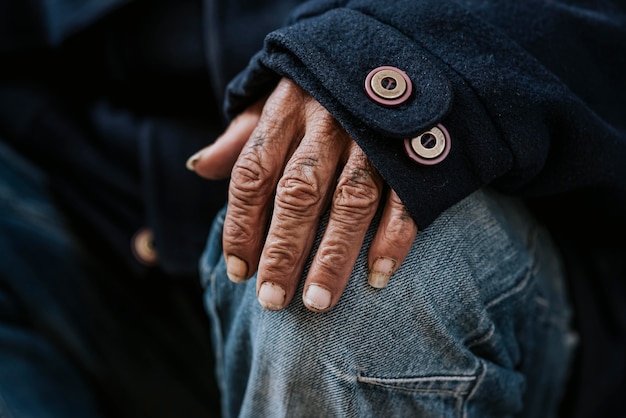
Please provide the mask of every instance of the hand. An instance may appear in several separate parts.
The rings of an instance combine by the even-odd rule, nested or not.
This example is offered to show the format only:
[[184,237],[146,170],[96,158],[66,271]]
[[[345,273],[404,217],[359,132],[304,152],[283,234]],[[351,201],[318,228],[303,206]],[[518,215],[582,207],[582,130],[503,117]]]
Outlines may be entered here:
[[[200,151],[189,159],[188,167],[207,179],[218,179],[230,176],[229,202],[224,225],[223,245],[229,279],[236,282],[247,280],[257,271],[257,297],[265,309],[278,310],[287,306],[293,297],[314,241],[319,219],[330,204],[329,222],[306,279],[303,300],[308,309],[318,312],[328,311],[336,305],[346,286],[368,228],[380,204],[384,188],[383,180],[356,143],[327,111],[313,98],[290,80],[283,78],[271,95],[252,106],[233,120],[225,132],[210,146]],[[373,287],[382,288],[404,260],[417,233],[417,227],[396,194],[390,190],[386,200],[381,221],[369,251],[368,261],[370,270],[368,281]]]

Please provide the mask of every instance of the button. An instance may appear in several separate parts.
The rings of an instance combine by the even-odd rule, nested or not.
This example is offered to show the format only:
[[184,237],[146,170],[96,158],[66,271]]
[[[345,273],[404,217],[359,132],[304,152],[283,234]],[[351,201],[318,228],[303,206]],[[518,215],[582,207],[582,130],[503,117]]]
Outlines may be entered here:
[[450,150],[450,137],[448,132],[443,125],[439,124],[434,127],[414,138],[405,140],[405,148],[410,158],[419,163],[425,165],[434,165],[439,163],[446,158]]
[[158,260],[158,255],[154,243],[154,235],[151,229],[145,228],[141,229],[132,237],[131,248],[136,259],[141,263],[148,266],[154,265]]
[[388,66],[381,66],[371,71],[367,76],[365,82],[365,88],[369,97],[378,103],[387,106],[396,106],[405,102],[410,97],[412,90],[412,83],[408,76],[402,71],[394,67]]

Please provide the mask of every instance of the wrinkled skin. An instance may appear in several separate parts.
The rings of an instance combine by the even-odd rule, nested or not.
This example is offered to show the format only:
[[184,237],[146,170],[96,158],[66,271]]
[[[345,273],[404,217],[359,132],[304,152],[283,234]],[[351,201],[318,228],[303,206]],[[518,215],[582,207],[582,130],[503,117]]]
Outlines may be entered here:
[[257,294],[259,302],[265,309],[278,310],[286,307],[293,298],[315,237],[319,219],[330,204],[330,218],[321,243],[306,278],[303,300],[308,309],[318,312],[328,311],[337,304],[350,276],[366,232],[381,202],[385,205],[382,218],[369,251],[369,285],[382,288],[404,260],[417,233],[417,227],[393,190],[386,191],[383,180],[362,151],[324,107],[289,79],[282,79],[270,96],[260,101],[235,118],[215,143],[200,151],[189,159],[188,167],[207,179],[231,178],[223,238],[223,245],[229,279],[236,282],[246,281],[257,271]]

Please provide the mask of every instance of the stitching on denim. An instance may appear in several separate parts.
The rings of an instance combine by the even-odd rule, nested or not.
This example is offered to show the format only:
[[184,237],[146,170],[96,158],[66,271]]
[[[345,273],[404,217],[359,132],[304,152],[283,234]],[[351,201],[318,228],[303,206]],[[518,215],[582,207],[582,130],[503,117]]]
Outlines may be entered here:
[[218,387],[223,394],[227,389],[225,366],[224,355],[224,348],[225,340],[222,329],[219,325],[223,322],[216,305],[216,297],[217,293],[216,284],[216,273],[214,268],[210,274],[210,278],[207,282],[207,286],[211,286],[211,297],[209,298],[205,289],[203,297],[205,308],[215,319],[211,322],[212,341],[215,363],[215,375]]
[[403,378],[395,379],[373,378],[357,375],[356,378],[358,382],[386,388],[408,392],[435,393],[443,393],[450,394],[455,396],[462,395],[464,396],[471,392],[470,390],[459,390],[439,388],[423,388],[404,386],[407,384],[418,383],[441,382],[456,382],[460,383],[473,382],[476,380],[476,376],[437,376],[417,378]]
[[477,378],[474,376],[455,375],[445,376],[418,377],[414,378],[372,378],[360,375],[358,375],[357,380],[365,382],[387,382],[391,383],[395,382],[402,383],[428,382],[437,381],[449,381],[453,380],[458,381],[471,381]]
[[476,381],[472,389],[468,395],[465,402],[464,402],[462,410],[462,414],[463,418],[468,418],[468,412],[466,408],[469,400],[475,395],[480,385],[484,379],[487,371],[487,367],[486,367],[484,362],[481,358],[479,361],[481,371],[476,377]]
[[[215,275],[216,265],[219,264],[219,258],[222,254],[217,255],[217,260],[208,260],[210,251],[206,246],[199,261],[200,281],[204,289],[212,282],[216,281]],[[211,228],[210,235],[215,234],[221,236],[222,234],[224,222],[224,212],[219,212]]]
[[400,386],[385,384],[378,383],[374,382],[360,381],[362,383],[366,383],[374,386],[401,391],[415,393],[438,393],[447,394],[455,396],[465,396],[471,391],[460,391],[441,389],[436,389],[428,388],[430,389],[418,388],[411,388],[404,386]]
[[493,322],[491,322],[490,325],[489,330],[484,334],[472,340],[467,341],[465,346],[469,349],[472,349],[471,348],[482,344],[489,340],[494,334],[495,332],[495,326]]
[[489,309],[493,307],[501,302],[506,299],[521,292],[522,290],[526,288],[530,280],[533,275],[531,270],[527,269],[526,273],[523,279],[515,286],[499,296],[490,302],[486,304],[486,308]]

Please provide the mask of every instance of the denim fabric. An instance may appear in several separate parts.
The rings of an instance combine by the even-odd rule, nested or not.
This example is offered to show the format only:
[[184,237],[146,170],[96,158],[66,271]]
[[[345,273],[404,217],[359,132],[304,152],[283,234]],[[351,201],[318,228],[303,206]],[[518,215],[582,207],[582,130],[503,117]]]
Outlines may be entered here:
[[176,282],[154,274],[142,281],[108,260],[99,259],[86,252],[71,230],[64,215],[58,211],[48,191],[46,175],[0,142],[0,418],[134,417],[210,417],[219,415],[212,377],[213,369],[207,354],[211,349],[205,313],[202,308],[200,289],[196,278]]
[[[206,307],[211,319],[224,417],[528,417],[554,417],[563,391],[576,338],[569,325],[570,317],[559,257],[546,233],[516,202],[483,190],[472,195],[445,212],[431,226],[420,232],[406,261],[384,290],[368,287],[365,245],[346,290],[336,308],[322,315],[305,309],[298,294],[285,311],[264,311],[256,300],[254,278],[244,284],[233,284],[227,278],[221,250],[222,213],[216,220],[201,263]],[[365,242],[371,242],[372,227]]]

